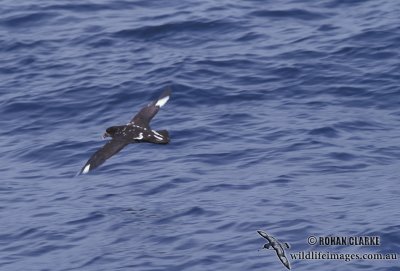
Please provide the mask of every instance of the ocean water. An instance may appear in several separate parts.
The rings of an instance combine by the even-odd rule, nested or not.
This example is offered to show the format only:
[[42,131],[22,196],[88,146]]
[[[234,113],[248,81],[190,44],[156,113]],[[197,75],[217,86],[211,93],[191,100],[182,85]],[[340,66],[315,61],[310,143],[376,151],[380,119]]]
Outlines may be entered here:
[[[122,1],[118,0],[66,1],[0,0],[0,270],[97,270],[286,270],[273,250],[260,250],[265,242],[256,232],[261,229],[291,246],[286,253],[293,270],[400,270],[399,260],[293,260],[288,253],[303,251],[323,251],[335,253],[400,253],[400,53],[400,2],[387,0],[365,1],[328,0],[324,1],[283,0],[279,1],[210,1]],[[90,156],[106,142],[100,138],[107,127],[126,123],[143,106],[156,97],[167,86],[171,86],[174,94],[152,122],[153,129],[167,129],[172,137],[169,145],[131,144],[91,174],[74,177]],[[311,246],[307,242],[309,236],[380,236],[380,246]]]

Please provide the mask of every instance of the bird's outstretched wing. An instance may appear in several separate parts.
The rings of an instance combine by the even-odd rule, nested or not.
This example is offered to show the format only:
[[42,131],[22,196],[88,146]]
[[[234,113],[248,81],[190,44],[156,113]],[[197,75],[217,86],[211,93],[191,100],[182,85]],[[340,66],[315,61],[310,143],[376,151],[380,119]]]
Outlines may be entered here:
[[268,240],[269,241],[271,241],[271,236],[269,236],[266,232],[259,230],[256,231],[260,234],[258,235],[260,235],[264,238]]
[[279,256],[278,254],[278,257],[282,263],[287,269],[291,270],[291,267],[289,262],[285,254]]
[[168,87],[160,96],[159,98],[140,110],[133,118],[130,123],[145,128],[149,128],[149,124],[152,118],[156,115],[159,110],[169,99],[171,95],[171,91]]
[[112,140],[108,142],[101,148],[94,153],[84,166],[79,173],[80,174],[85,174],[101,165],[102,164],[109,158],[120,151],[121,150],[127,145],[130,143],[122,140],[112,139]]

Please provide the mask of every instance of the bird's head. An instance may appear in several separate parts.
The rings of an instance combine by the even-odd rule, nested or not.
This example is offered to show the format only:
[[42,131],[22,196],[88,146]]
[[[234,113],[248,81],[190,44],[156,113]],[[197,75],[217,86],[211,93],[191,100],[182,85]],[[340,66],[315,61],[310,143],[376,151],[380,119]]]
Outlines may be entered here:
[[262,249],[270,249],[271,248],[271,244],[269,243],[267,243],[263,245]]
[[103,138],[111,137],[115,137],[114,136],[116,133],[118,129],[118,127],[114,126],[107,128],[105,133],[103,134]]

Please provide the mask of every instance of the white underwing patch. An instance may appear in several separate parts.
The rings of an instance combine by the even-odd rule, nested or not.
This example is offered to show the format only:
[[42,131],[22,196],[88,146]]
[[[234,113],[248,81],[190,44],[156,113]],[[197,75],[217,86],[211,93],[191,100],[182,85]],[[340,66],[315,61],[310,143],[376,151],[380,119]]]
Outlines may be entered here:
[[169,99],[169,96],[165,96],[167,97],[164,97],[158,100],[156,104],[154,105],[157,106],[161,107],[165,105]]
[[90,164],[89,164],[83,169],[82,173],[85,174],[89,172],[90,168]]

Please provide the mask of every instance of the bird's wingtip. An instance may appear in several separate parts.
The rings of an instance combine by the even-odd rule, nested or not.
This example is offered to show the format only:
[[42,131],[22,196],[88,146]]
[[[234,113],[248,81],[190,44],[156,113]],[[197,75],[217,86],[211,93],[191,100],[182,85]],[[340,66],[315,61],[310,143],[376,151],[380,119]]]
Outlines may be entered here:
[[85,166],[75,175],[77,176],[81,175],[86,174],[89,172],[90,168],[91,165],[89,164]]
[[87,165],[86,165],[82,171],[82,174],[85,174],[89,172],[90,168],[91,165],[89,164]]
[[259,235],[263,236],[267,235],[267,233],[261,230],[257,230],[258,234],[261,234]]
[[169,99],[170,96],[166,96],[162,98],[157,101],[155,105],[161,107],[165,105]]
[[161,107],[165,105],[168,101],[171,95],[171,88],[169,87],[167,87],[158,99],[155,105]]

